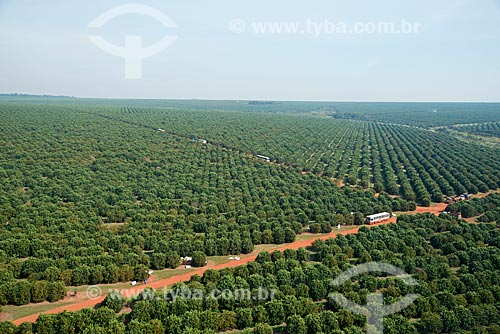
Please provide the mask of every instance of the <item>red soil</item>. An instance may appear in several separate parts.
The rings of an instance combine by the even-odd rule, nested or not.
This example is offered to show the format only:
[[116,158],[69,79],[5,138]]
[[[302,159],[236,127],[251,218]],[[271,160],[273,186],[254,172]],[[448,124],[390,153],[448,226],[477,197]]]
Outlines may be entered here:
[[426,213],[432,213],[436,215],[438,215],[445,210],[448,204],[444,203],[434,203],[429,207],[423,207],[417,206],[417,210],[409,214]]

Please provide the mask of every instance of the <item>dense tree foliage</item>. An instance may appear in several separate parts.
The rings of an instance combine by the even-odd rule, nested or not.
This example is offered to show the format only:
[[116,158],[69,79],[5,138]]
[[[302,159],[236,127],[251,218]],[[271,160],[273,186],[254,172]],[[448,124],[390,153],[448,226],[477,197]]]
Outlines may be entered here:
[[[372,192],[348,187],[340,188],[331,179],[302,173],[300,168],[264,163],[239,150],[194,142],[165,126],[168,132],[159,132],[141,111],[133,108],[102,107],[85,105],[72,106],[7,103],[0,106],[0,270],[0,303],[20,304],[45,300],[54,301],[65,295],[60,283],[73,286],[135,280],[142,281],[148,269],[177,268],[181,256],[192,256],[194,251],[201,251],[207,256],[251,253],[257,244],[291,242],[313,222],[321,225],[320,232],[329,232],[332,225],[353,223],[353,212],[363,215],[386,211],[414,209],[415,203],[383,195],[376,199]],[[172,126],[176,123],[178,112],[172,112]]]
[[[112,326],[119,333],[136,333],[139,328],[147,333],[179,333],[183,332],[208,333],[232,329],[255,328],[255,333],[270,333],[269,325],[285,326],[286,333],[361,333],[365,331],[366,319],[343,308],[330,299],[329,292],[339,292],[355,302],[365,304],[367,295],[376,291],[383,292],[386,302],[390,303],[409,293],[419,293],[418,299],[407,308],[384,319],[384,330],[389,333],[495,333],[498,329],[500,290],[500,230],[492,224],[468,224],[450,217],[438,217],[431,215],[400,216],[398,224],[361,229],[358,234],[315,242],[314,247],[316,262],[298,261],[298,251],[261,253],[255,262],[241,267],[207,272],[201,279],[195,278],[190,282],[177,284],[174,291],[201,289],[208,298],[172,298],[165,298],[164,294],[144,293],[132,302],[132,312],[126,316],[115,316],[114,311],[106,308],[54,315],[42,315],[34,325],[34,333],[58,333],[66,324],[71,323],[75,334],[82,333],[88,328],[103,327],[103,331]],[[408,286],[397,277],[363,274],[353,278],[339,287],[329,284],[338,274],[354,265],[372,260],[386,262],[397,266],[409,273],[419,282],[417,286]],[[256,297],[259,286],[275,291],[274,295],[263,298],[236,298],[236,294],[213,300],[210,296],[210,291],[249,289]]]
[[325,118],[367,120],[383,122],[393,124],[401,124],[420,127],[451,126],[457,124],[477,124],[500,121],[500,103],[442,103],[432,102],[426,103],[354,102],[266,101],[194,100],[117,100],[111,99],[101,100],[28,96],[0,95],[0,102],[27,102],[35,104],[50,103],[72,107],[93,105],[104,106],[126,105],[141,108],[149,108],[173,110],[212,111],[237,111],[247,113],[286,115],[299,115]]
[[[379,212],[413,211],[417,203],[427,206],[453,194],[485,192],[500,186],[500,153],[499,149],[467,144],[445,134],[392,123],[422,126],[449,125],[448,115],[453,111],[456,122],[488,122],[481,132],[496,126],[498,105],[440,105],[429,112],[425,103],[417,106],[422,114],[394,110],[392,105],[310,103],[246,102],[149,101],[39,100],[26,98],[22,103],[2,98],[0,109],[0,305],[60,301],[66,294],[66,286],[143,280],[149,269],[178,268],[181,257],[192,256],[194,266],[204,266],[207,257],[253,252],[255,245],[293,242],[301,232],[329,233],[336,224],[363,225],[363,216]],[[453,332],[458,328],[467,331],[477,324],[484,330],[494,332],[497,324],[484,320],[497,316],[498,287],[484,280],[463,275],[481,272],[498,279],[498,258],[492,247],[498,247],[497,230],[487,224],[472,228],[447,218],[427,218],[384,229],[384,236],[363,230],[361,236],[316,244],[314,264],[305,250],[260,255],[257,261],[243,268],[205,275],[200,282],[189,282],[190,287],[201,284],[204,290],[263,286],[277,290],[277,298],[262,301],[212,300],[197,304],[189,301],[152,305],[156,300],[134,300],[131,315],[116,315],[126,302],[121,298],[107,298],[100,309],[75,313],[41,317],[35,326],[36,333],[68,332],[69,327],[75,333],[205,333],[253,327],[260,334],[286,323],[285,332],[358,332],[363,320],[324,301],[331,290],[328,281],[351,264],[376,260],[392,261],[428,284],[436,300],[422,293],[428,302],[415,311],[388,318],[388,327],[403,331]],[[489,198],[459,203],[449,208],[465,217],[479,216],[481,222],[499,221],[498,194]],[[367,278],[345,292],[362,301],[373,288],[385,289],[396,299],[404,288],[381,286]],[[437,278],[450,281],[453,277],[473,282],[469,293],[447,288],[457,282],[434,282]],[[10,324],[1,324],[0,332],[32,332],[28,324],[15,330]],[[255,158],[258,153],[271,157],[271,163]],[[437,231],[428,221],[451,228]],[[478,110],[474,115],[469,114],[470,107]],[[407,226],[418,225],[418,232]],[[369,235],[377,241],[362,239]]]
[[207,139],[210,144],[253,155],[262,154],[270,157],[272,161],[334,179],[338,182],[364,188],[373,187],[376,192],[384,191],[427,206],[432,202],[443,202],[443,195],[460,194],[467,191],[473,193],[499,188],[500,175],[497,167],[500,163],[500,150],[464,143],[450,136],[414,128],[370,122],[359,122],[297,116],[292,117],[250,113],[235,113],[208,111],[193,112],[188,110],[183,110],[173,114],[160,109],[125,107],[118,111],[99,114],[126,122],[139,122],[148,126],[168,129],[170,134]]
[[469,218],[474,217],[479,215],[478,220],[482,222],[500,222],[500,193],[494,193],[482,198],[474,198],[468,201],[462,201],[455,203],[449,205],[446,210],[452,214],[460,214],[464,218]]
[[469,125],[452,126],[451,128],[456,131],[469,133],[484,136],[489,136],[496,137],[500,138],[500,122],[486,122],[488,123],[467,124]]
[[207,261],[206,256],[202,251],[195,251],[194,253],[193,251],[192,261],[192,265],[195,267],[201,267],[205,266]]

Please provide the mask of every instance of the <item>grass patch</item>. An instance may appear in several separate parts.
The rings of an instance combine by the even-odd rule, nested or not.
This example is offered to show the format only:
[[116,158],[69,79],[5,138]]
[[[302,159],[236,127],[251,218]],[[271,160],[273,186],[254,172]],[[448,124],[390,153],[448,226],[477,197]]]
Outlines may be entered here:
[[7,316],[1,319],[5,321],[10,321],[27,316],[38,313],[45,312],[58,307],[75,303],[71,300],[63,302],[51,303],[45,302],[37,304],[31,304],[19,306],[10,305],[6,305],[2,307],[2,314]]
[[192,268],[188,269],[184,268],[179,268],[181,269],[168,269],[156,271],[155,270],[153,274],[157,276],[156,277],[157,280],[164,279],[179,275],[188,273],[194,270],[199,269],[197,268]]
[[[101,289],[103,293],[107,293],[111,290],[120,289],[125,289],[129,287],[130,287],[130,283],[126,282],[118,282],[120,283],[108,284],[98,284],[99,288]],[[68,286],[66,290],[70,293],[75,292],[86,292],[87,290],[91,285],[85,285],[81,286],[73,287],[75,286]]]
[[217,265],[218,265],[230,262],[229,257],[233,255],[228,255],[226,256],[217,256],[207,257],[208,260],[210,264]]

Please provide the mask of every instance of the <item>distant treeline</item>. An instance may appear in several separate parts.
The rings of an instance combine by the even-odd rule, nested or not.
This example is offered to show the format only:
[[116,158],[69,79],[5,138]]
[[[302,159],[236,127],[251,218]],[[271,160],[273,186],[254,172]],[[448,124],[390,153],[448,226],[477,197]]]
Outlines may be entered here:
[[73,96],[57,95],[39,95],[33,94],[15,93],[0,93],[0,97],[13,97],[32,98],[77,98]]

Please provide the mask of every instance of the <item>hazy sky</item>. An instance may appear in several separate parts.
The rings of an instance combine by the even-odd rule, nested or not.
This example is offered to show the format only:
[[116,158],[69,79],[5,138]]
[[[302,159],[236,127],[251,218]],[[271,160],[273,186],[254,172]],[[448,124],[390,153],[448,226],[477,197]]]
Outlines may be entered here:
[[[310,1],[278,0],[161,0],[120,1],[88,0],[0,0],[0,92],[18,92],[38,94],[71,95],[83,97],[243,99],[359,101],[500,101],[500,0],[343,0],[314,0]],[[142,79],[125,79],[124,59],[105,52],[90,41],[88,35],[99,35],[110,43],[123,47],[126,35],[141,35],[145,46],[154,44],[167,35],[177,35],[177,40],[162,52],[143,60]],[[124,15],[110,20],[99,28],[89,27],[89,23],[108,9],[129,3],[143,4],[157,9],[176,23],[177,28],[167,28],[154,18],[137,14]],[[409,34],[328,32],[326,23],[351,29],[357,24],[377,24],[390,21],[398,28],[403,20],[420,25],[419,31]],[[258,33],[259,24],[299,24],[296,33]],[[310,24],[315,24],[319,31],[311,31]]]

